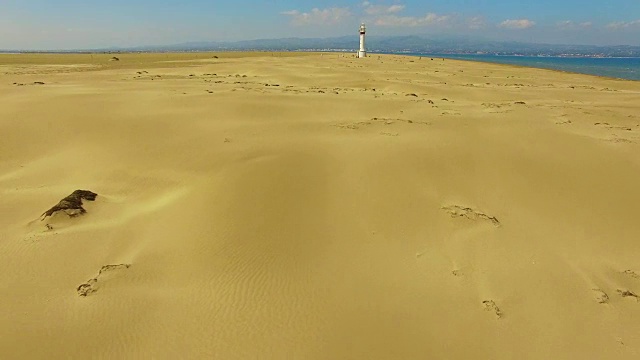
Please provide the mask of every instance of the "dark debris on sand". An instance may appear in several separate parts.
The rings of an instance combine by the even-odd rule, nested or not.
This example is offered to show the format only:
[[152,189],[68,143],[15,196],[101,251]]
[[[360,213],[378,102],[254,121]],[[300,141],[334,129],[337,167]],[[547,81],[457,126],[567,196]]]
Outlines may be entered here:
[[59,203],[48,210],[41,215],[43,221],[47,217],[51,216],[55,213],[59,211],[63,211],[70,217],[75,217],[87,212],[82,206],[83,204],[82,200],[95,201],[98,194],[85,190],[76,190],[71,194],[60,201]]

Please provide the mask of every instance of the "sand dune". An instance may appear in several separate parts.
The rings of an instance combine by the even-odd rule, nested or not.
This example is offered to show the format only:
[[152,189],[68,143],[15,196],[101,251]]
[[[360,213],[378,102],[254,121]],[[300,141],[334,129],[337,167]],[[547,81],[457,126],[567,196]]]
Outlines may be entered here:
[[[108,55],[1,55],[0,60],[0,337],[0,358],[436,359],[635,359],[640,357],[640,154],[640,83],[549,71],[438,59],[375,55],[361,60],[337,54],[222,53],[216,54],[120,54],[118,63]],[[82,203],[88,213],[72,218],[59,212],[42,221],[37,217],[77,188],[97,192],[96,201]]]

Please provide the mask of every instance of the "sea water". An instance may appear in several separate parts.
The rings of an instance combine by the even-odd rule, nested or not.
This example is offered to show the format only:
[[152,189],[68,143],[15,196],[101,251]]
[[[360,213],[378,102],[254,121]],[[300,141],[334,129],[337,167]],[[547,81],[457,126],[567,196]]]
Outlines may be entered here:
[[489,55],[475,55],[411,54],[417,56],[446,58],[486,62],[515,65],[538,68],[549,69],[623,79],[634,80],[640,80],[640,58],[595,58],[561,57],[513,56]]

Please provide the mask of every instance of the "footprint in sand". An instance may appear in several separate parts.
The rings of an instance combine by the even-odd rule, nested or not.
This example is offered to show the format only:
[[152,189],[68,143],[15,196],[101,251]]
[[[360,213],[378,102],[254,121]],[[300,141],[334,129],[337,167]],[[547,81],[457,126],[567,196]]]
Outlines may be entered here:
[[79,296],[85,297],[91,294],[96,292],[98,289],[98,281],[103,273],[123,269],[128,269],[132,264],[118,264],[116,265],[106,265],[101,268],[98,273],[95,277],[80,285],[76,289]]
[[495,313],[496,317],[499,319],[503,317],[503,313],[501,310],[493,300],[485,300],[484,302],[483,300],[484,309],[491,312]]
[[640,302],[640,296],[629,290],[625,290],[617,289],[617,291],[623,298],[627,297],[631,297],[636,299],[637,302]]
[[629,139],[616,137],[615,134],[612,138],[604,139],[606,141],[614,143],[623,143],[632,144],[636,143],[634,141]]
[[450,214],[452,218],[461,217],[476,221],[479,220],[484,220],[492,222],[493,225],[497,227],[501,225],[501,224],[497,218],[486,214],[477,210],[468,207],[454,205],[442,207],[443,210]]
[[366,126],[371,125],[371,122],[368,122],[364,121],[362,122],[350,123],[346,124],[342,124],[334,125],[342,129],[356,130],[361,128],[362,126]]
[[609,301],[609,296],[603,290],[596,288],[593,289],[593,291],[596,292],[596,296],[595,299],[598,303],[603,304],[607,304]]
[[370,120],[373,121],[382,122],[386,125],[390,125],[395,123],[396,122],[403,122],[409,124],[414,124],[431,125],[431,123],[424,121],[417,121],[405,119],[397,118],[379,118],[375,117]]
[[[381,118],[375,117],[368,121],[363,121],[351,123],[347,123],[331,125],[344,129],[355,130],[368,126],[376,124],[377,125],[383,125],[387,126],[389,125],[393,125],[397,122],[401,122],[411,124],[431,125],[431,123],[423,121],[417,121],[405,119],[395,118]],[[397,136],[400,134],[394,133],[385,132],[381,135],[392,136]]]
[[567,119],[568,114],[563,114],[559,116],[560,121],[557,121],[556,124],[559,125],[567,125],[572,124],[572,121],[569,119]]
[[513,111],[514,110],[508,109],[504,109],[512,106],[512,103],[508,103],[504,102],[506,103],[483,103],[481,104],[484,109],[485,109],[490,113],[508,113]]
[[608,123],[604,122],[604,123],[597,122],[593,124],[595,125],[593,126],[600,126],[605,127],[610,130],[615,130],[630,131],[634,130],[630,127],[624,126],[613,126]]

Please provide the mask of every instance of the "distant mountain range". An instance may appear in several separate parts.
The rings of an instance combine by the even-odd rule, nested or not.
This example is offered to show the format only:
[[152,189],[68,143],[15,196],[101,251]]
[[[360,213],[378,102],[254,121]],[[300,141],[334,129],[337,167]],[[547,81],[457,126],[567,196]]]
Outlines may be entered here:
[[[369,52],[390,53],[460,54],[487,54],[508,55],[551,56],[620,57],[640,57],[640,46],[606,46],[541,44],[491,41],[459,37],[441,37],[437,38],[411,35],[413,36],[371,36],[366,39]],[[113,52],[124,51],[158,51],[162,52],[175,51],[211,51],[234,50],[285,51],[311,51],[315,50],[336,51],[355,51],[359,44],[357,36],[345,36],[329,38],[296,38],[264,39],[229,42],[191,42],[179,44],[162,46],[143,46],[127,48],[92,49],[87,51],[109,51]]]

